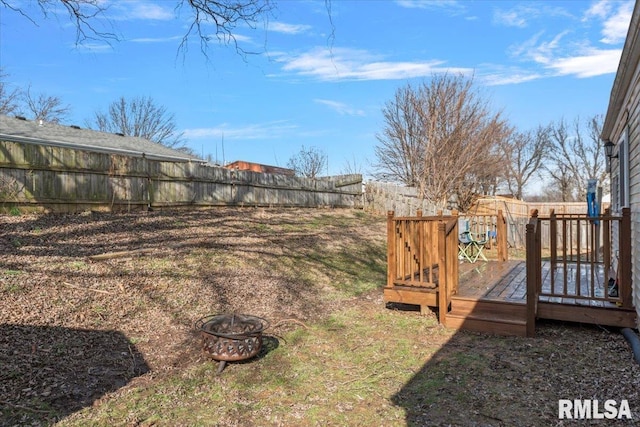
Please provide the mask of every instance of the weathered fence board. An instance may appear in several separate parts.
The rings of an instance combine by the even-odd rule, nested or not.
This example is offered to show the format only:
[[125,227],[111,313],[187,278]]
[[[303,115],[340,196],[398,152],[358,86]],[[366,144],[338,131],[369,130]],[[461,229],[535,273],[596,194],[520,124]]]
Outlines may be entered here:
[[357,174],[314,179],[227,169],[194,162],[170,162],[123,155],[76,150],[66,147],[55,147],[7,141],[0,141],[0,209],[15,206],[32,206],[58,211],[84,210],[88,206],[118,210],[148,207],[236,205],[243,206],[320,207],[362,207],[362,176]]

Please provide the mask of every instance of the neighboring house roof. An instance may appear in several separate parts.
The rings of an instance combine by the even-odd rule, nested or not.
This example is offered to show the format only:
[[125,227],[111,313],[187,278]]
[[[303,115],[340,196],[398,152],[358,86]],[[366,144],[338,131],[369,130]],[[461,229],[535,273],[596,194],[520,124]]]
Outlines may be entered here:
[[621,110],[624,104],[625,97],[629,92],[630,87],[633,83],[633,79],[640,57],[639,23],[640,19],[640,3],[636,2],[631,19],[629,28],[611,93],[606,116],[603,125],[601,136],[602,140],[611,140],[612,133],[614,132],[615,123],[623,118]]
[[4,115],[0,115],[0,140],[41,145],[62,147],[97,152],[111,153],[167,161],[203,161],[199,158],[138,137],[131,137],[85,129],[74,126],[67,126],[44,122],[42,123]]
[[226,165],[225,168],[229,169],[240,170],[245,170],[263,173],[278,174],[293,176],[295,175],[295,171],[291,169],[288,169],[280,167],[261,164],[243,161],[236,161]]

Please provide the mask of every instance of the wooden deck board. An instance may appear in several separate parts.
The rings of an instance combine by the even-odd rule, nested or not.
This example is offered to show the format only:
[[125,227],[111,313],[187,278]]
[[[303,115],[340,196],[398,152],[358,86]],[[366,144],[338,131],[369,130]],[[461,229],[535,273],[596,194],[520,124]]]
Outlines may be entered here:
[[517,290],[513,288],[518,284],[514,279],[517,275],[518,271],[513,271],[524,267],[524,262],[520,261],[508,261],[502,262],[488,261],[490,262],[464,263],[460,264],[458,295],[463,297],[493,300],[505,300],[506,296],[513,295]]

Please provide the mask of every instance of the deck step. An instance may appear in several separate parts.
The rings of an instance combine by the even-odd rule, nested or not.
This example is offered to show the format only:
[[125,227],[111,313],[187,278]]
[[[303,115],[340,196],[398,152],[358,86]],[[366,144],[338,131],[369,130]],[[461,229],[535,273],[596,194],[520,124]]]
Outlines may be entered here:
[[526,304],[522,303],[514,303],[502,301],[482,300],[454,296],[451,301],[451,311],[456,312],[460,314],[473,315],[477,317],[496,317],[511,320],[525,320],[527,312]]
[[527,336],[526,321],[520,320],[511,320],[509,319],[484,317],[472,315],[458,314],[454,312],[449,312],[446,318],[446,327],[456,329],[473,331],[498,335],[517,336]]
[[526,336],[526,305],[500,301],[482,300],[453,296],[451,303],[451,310],[446,317],[446,326],[452,328],[503,335]]

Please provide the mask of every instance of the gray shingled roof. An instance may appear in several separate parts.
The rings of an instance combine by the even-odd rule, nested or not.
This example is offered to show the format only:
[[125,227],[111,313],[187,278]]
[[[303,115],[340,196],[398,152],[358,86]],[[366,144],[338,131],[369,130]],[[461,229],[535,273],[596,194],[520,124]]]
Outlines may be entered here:
[[75,127],[48,123],[39,124],[38,122],[0,115],[0,140],[43,145],[57,146],[92,151],[114,153],[139,157],[144,156],[151,159],[170,161],[203,161],[197,157],[167,147],[142,138],[124,136]]

